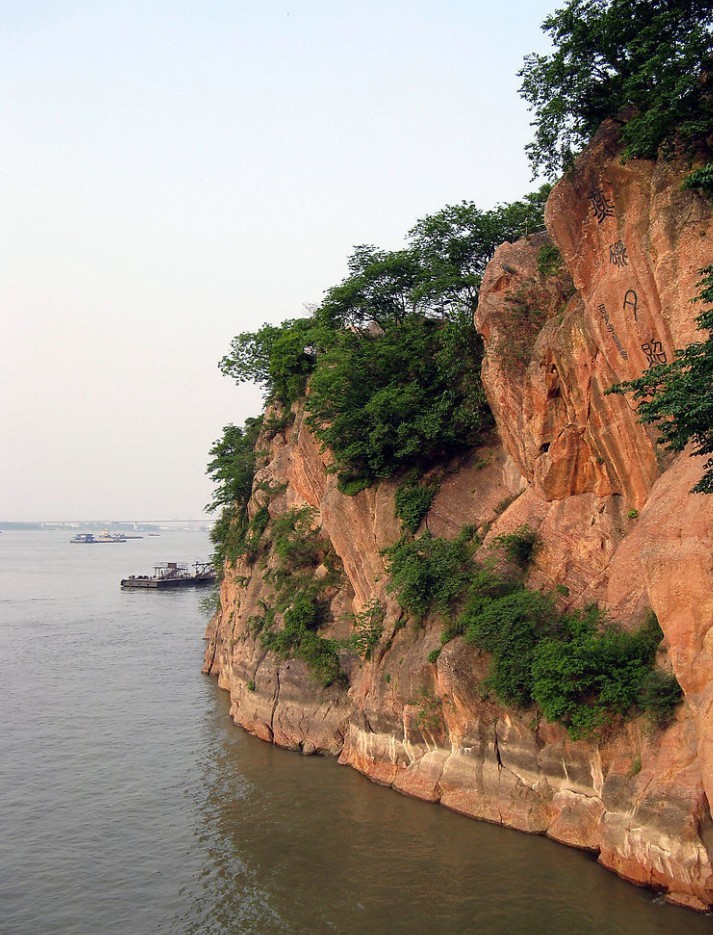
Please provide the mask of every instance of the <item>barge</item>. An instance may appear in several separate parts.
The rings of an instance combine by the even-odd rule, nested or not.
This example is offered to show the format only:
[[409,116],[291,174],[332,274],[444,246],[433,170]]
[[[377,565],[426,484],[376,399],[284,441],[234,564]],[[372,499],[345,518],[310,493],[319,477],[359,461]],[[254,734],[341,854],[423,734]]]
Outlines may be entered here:
[[115,543],[127,541],[127,537],[122,534],[115,534],[111,533],[107,530],[103,530],[97,537],[90,533],[80,533],[72,537],[70,542],[74,544],[92,544]]
[[183,587],[191,587],[209,585],[214,583],[216,579],[216,574],[211,563],[197,562],[192,566],[182,563],[168,562],[155,565],[153,575],[130,576],[121,580],[121,587],[129,589],[173,589]]

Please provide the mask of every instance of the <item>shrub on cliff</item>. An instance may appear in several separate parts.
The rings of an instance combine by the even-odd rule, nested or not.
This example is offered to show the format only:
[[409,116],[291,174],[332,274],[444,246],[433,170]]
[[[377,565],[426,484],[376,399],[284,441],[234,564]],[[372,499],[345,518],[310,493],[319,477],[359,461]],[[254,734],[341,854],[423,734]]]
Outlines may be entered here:
[[211,459],[206,469],[216,486],[211,500],[206,509],[212,513],[220,508],[220,514],[211,531],[211,540],[214,545],[213,563],[216,569],[220,572],[226,560],[235,561],[246,549],[246,537],[250,531],[250,525],[247,508],[252,491],[256,459],[255,446],[263,419],[247,419],[243,428],[230,424],[224,428],[221,438],[215,441],[210,451]]
[[[345,682],[337,652],[339,645],[336,641],[321,636],[319,631],[330,621],[329,589],[339,584],[341,577],[341,566],[336,556],[314,526],[314,508],[306,507],[286,511],[273,520],[270,528],[274,565],[264,576],[273,589],[264,617],[255,629],[264,647],[284,658],[297,658],[306,662],[315,678],[325,687],[337,682]],[[320,577],[314,577],[318,564],[324,565],[328,573]],[[276,629],[276,614],[282,614],[282,628]]]
[[534,111],[535,140],[526,147],[535,174],[540,168],[552,179],[571,163],[578,150],[591,139],[604,118],[614,118],[623,123],[624,156],[655,158],[660,145],[679,141],[690,144],[704,143],[713,122],[713,100],[709,77],[713,42],[713,10],[709,0],[571,0],[546,18],[542,27],[555,45],[550,55],[531,54],[525,57],[520,93]]
[[463,535],[454,540],[435,537],[428,532],[415,539],[402,539],[384,551],[390,578],[387,590],[396,594],[399,604],[420,623],[430,611],[446,616],[453,612],[465,591],[473,569],[472,562],[473,544]]
[[415,533],[421,522],[428,512],[438,489],[438,485],[434,484],[420,485],[414,482],[404,482],[397,490],[395,498],[395,515],[401,519],[403,525],[410,533]]
[[401,468],[445,458],[473,444],[480,433],[493,425],[478,373],[482,357],[480,341],[468,316],[460,315],[453,320],[440,324],[415,316],[379,335],[350,332],[340,334],[333,347],[323,355],[313,376],[307,404],[310,425],[321,442],[332,452],[342,486],[359,479],[367,482],[392,475]]

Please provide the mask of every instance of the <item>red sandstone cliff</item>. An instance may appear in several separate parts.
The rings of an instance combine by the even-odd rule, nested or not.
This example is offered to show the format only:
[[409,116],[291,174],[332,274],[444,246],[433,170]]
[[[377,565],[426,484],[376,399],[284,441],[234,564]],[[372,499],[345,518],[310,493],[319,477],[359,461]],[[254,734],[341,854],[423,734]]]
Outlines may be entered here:
[[564,729],[483,699],[479,686],[488,660],[458,637],[446,645],[434,665],[426,657],[439,644],[440,624],[402,627],[400,609],[385,591],[386,577],[381,551],[400,536],[394,513],[394,483],[384,483],[350,498],[342,495],[300,413],[285,434],[271,439],[251,507],[254,513],[264,502],[265,481],[281,491],[268,503],[271,516],[307,503],[316,509],[315,521],[343,564],[344,584],[330,592],[334,622],[330,635],[348,637],[348,611],[360,611],[376,596],[387,608],[384,635],[371,661],[344,657],[350,686],[321,689],[300,660],[282,661],[264,649],[249,625],[269,590],[270,563],[226,569],[219,613],[209,628],[205,668],[230,692],[234,720],[262,738],[305,752],[329,752],[379,782],[466,813],[595,851],[603,864],[630,880],[660,888],[674,901],[700,909],[713,905],[713,711],[713,497],[688,494],[701,472],[700,459],[666,456],[655,446],[655,432],[639,424],[629,399],[603,395],[614,382],[638,376],[651,360],[662,359],[693,339],[698,270],[713,261],[711,208],[700,196],[678,188],[685,168],[672,162],[618,161],[614,128],[604,126],[571,175],[559,182],[547,203],[547,228],[567,267],[555,276],[537,271],[544,234],[499,247],[485,274],[476,324],[485,341],[484,382],[501,440],[450,467],[426,520],[434,535],[454,536],[464,524],[491,525],[488,539],[526,523],[538,531],[541,543],[528,586],[567,589],[562,605],[579,606],[596,600],[626,626],[651,606],[665,632],[663,665],[673,668],[686,697],[666,731],[634,720],[601,742],[572,741]]

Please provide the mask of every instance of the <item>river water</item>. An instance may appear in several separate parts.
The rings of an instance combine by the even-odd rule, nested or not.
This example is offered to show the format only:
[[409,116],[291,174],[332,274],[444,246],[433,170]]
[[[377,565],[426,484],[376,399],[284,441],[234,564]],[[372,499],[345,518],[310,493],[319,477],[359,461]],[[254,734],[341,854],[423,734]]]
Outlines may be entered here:
[[539,838],[475,822],[375,785],[330,759],[301,757],[255,740],[231,724],[226,694],[200,672],[205,621],[199,607],[201,592],[121,592],[120,577],[149,572],[156,561],[205,559],[211,551],[205,533],[177,532],[100,548],[70,545],[67,532],[2,532],[0,542],[0,926],[2,935],[190,933],[429,935],[436,933],[491,935],[600,935],[713,935],[713,919],[667,905],[605,872],[588,856]]

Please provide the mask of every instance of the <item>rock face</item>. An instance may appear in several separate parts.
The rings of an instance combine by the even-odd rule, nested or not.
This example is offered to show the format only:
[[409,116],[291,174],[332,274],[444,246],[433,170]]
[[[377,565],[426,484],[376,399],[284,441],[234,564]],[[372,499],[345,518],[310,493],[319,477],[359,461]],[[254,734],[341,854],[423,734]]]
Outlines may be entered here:
[[[654,731],[641,720],[630,721],[600,741],[573,741],[562,727],[538,719],[537,712],[505,709],[484,698],[480,688],[489,660],[457,637],[429,664],[428,653],[439,645],[440,624],[404,625],[400,608],[385,591],[387,579],[381,550],[399,538],[392,481],[347,498],[338,492],[324,455],[298,412],[291,428],[271,440],[250,509],[256,513],[267,484],[280,491],[269,503],[271,516],[307,503],[344,567],[343,585],[330,592],[333,623],[326,635],[346,638],[351,630],[349,612],[360,612],[376,597],[386,608],[383,636],[370,661],[344,656],[349,686],[322,689],[299,659],[283,661],[264,649],[250,622],[270,595],[269,568],[239,564],[226,568],[219,612],[209,628],[205,668],[231,693],[233,719],[263,739],[306,752],[329,752],[379,782],[472,816],[537,833],[598,853],[601,862],[627,879],[660,889],[673,901],[702,910],[713,905],[713,676],[713,498],[688,493],[702,471],[701,459],[661,454],[652,429],[641,426],[629,398],[604,393],[613,383],[638,376],[650,363],[671,359],[675,349],[694,340],[698,270],[713,261],[711,209],[701,197],[678,187],[686,168],[674,163],[618,160],[615,128],[605,125],[572,172],[554,188],[546,208],[547,232],[498,248],[484,278],[476,324],[485,341],[484,382],[501,440],[450,467],[425,522],[434,535],[453,537],[464,524],[491,524],[489,538],[527,523],[538,531],[541,543],[527,585],[560,590],[563,609],[597,601],[625,626],[634,624],[650,606],[665,634],[663,663],[674,671],[686,697],[671,725]],[[559,271],[545,268],[553,241],[565,262]]]

